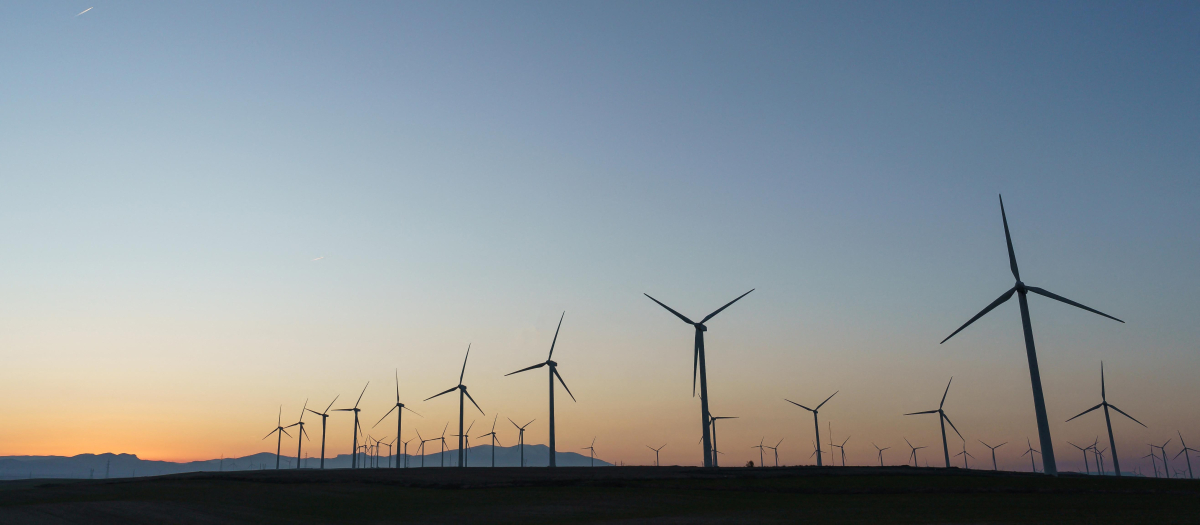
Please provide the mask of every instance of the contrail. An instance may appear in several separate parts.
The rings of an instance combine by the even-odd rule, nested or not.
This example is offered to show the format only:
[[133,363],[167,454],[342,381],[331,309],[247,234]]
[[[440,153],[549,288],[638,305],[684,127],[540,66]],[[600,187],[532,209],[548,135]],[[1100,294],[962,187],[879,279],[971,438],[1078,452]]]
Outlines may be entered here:
[[324,259],[324,256],[319,257],[314,259],[312,259],[312,261],[316,261],[319,260]]
[[93,9],[93,7],[90,7],[81,12],[74,16],[76,16],[77,17]]

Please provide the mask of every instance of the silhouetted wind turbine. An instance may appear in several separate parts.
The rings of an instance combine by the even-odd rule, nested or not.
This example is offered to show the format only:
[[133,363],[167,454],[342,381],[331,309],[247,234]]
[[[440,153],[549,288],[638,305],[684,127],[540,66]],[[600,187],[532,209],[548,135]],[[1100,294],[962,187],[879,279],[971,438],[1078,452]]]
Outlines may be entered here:
[[273,434],[277,434],[278,437],[277,442],[277,462],[276,469],[279,469],[280,463],[281,439],[284,434],[290,436],[281,424],[281,405],[277,419],[277,425],[276,429],[267,434],[263,439],[264,440]]
[[991,450],[991,455],[992,455],[994,471],[998,470],[997,464],[995,456],[995,450],[1005,445],[1007,442],[1002,443],[994,447],[991,446],[986,443],[979,440],[984,445]]
[[968,457],[973,458],[973,455],[969,454],[965,447],[965,439],[963,442],[963,448],[961,452],[955,456],[963,456],[964,462],[964,469],[969,469],[969,465],[967,459]]
[[302,443],[303,439],[309,439],[304,428],[304,424],[303,419],[304,413],[307,409],[307,398],[300,414],[300,421],[284,428],[289,428],[299,426],[299,429],[297,438],[298,442],[297,463],[297,469],[301,469],[302,447]]
[[366,388],[370,385],[368,381],[353,408],[340,409],[336,409],[333,411],[351,411],[354,415],[354,429],[352,433],[352,445],[353,447],[352,468],[358,468],[358,435],[361,433],[359,419],[359,412],[362,410],[358,408],[358,404],[360,403]]
[[462,382],[465,372],[465,367],[469,356],[470,344],[469,344],[460,376],[460,380],[458,385],[424,400],[427,401],[453,391],[458,390],[460,394],[459,413],[459,467],[464,466],[463,458],[464,452],[463,448],[464,442],[463,436],[464,411],[464,396],[472,401],[472,404],[483,414],[485,414],[468,392],[466,387]]
[[594,459],[595,455],[594,444],[596,439],[595,436],[592,442],[588,447],[583,447],[580,449],[585,449],[590,451],[591,467],[594,467]]
[[527,426],[531,424],[535,419],[530,421],[523,426],[518,425],[509,418],[507,419],[518,429],[519,433],[519,442],[520,462],[520,466],[523,467],[525,466],[523,449],[524,445],[523,436],[525,430]]
[[[1027,444],[1028,448],[1026,452],[1021,456],[1029,455],[1031,460],[1031,470],[1036,473],[1036,467],[1034,461],[1034,454],[1041,454],[1041,452],[1037,450],[1032,448],[1031,444],[1027,438]],[[1043,465],[1045,470],[1045,457],[1043,454]]]
[[[398,412],[397,433],[398,438],[402,433],[402,414],[403,410],[407,410],[420,417],[424,417],[414,411],[413,411],[404,404],[400,402],[400,398],[398,388],[398,368],[395,372],[396,382],[396,404],[371,428],[374,428],[394,411]],[[398,460],[395,468],[399,468],[399,464]]]
[[950,468],[950,456],[948,453],[948,447],[945,430],[945,422],[949,422],[956,433],[962,439],[961,434],[945,414],[942,408],[944,404],[952,378],[948,383],[942,399],[938,409],[919,412],[906,414],[904,415],[938,414],[943,442],[945,461],[945,467]]
[[917,450],[927,448],[926,446],[916,447],[911,444],[906,438],[904,438],[907,445],[912,449],[910,455],[909,459],[913,460],[913,466],[916,467],[918,466],[917,461]]
[[713,467],[718,467],[719,463],[716,456],[717,452],[717,446],[716,423],[717,420],[726,419],[736,419],[736,416],[723,416],[719,417],[715,416],[711,417],[712,435],[712,444],[714,453],[713,462]]
[[1158,473],[1157,462],[1158,456],[1153,452],[1154,448],[1154,444],[1150,444],[1150,453],[1142,457],[1143,459],[1149,457],[1152,461],[1152,466],[1154,470],[1155,478],[1159,477]]
[[557,364],[552,358],[553,353],[557,338],[565,312],[564,310],[554,336],[547,360],[541,363],[507,374],[507,376],[549,365],[548,366],[549,384],[549,467],[556,467],[556,462],[555,411],[554,408],[554,381],[556,377],[574,401],[575,399],[556,368]]
[[[1090,412],[1103,407],[1110,444],[1109,448],[1113,450],[1112,459],[1113,459],[1115,475],[1119,477],[1121,473],[1112,430],[1109,408],[1121,414],[1142,426],[1145,428],[1146,426],[1134,418],[1113,405],[1106,402],[1106,394],[1103,361],[1101,367],[1102,402],[1099,404],[1067,420],[1068,422]],[[1047,455],[1043,454],[1043,465],[1045,470],[1047,464],[1046,459]]]
[[[393,444],[400,438],[396,437],[386,445],[389,447],[388,458],[388,464],[389,468],[392,468],[392,456]],[[397,453],[397,455],[395,463],[396,467],[394,468],[399,468],[399,458]],[[397,452],[399,452],[399,447],[397,447]]]
[[842,461],[842,466],[845,467],[846,465],[845,459],[846,459],[844,446],[848,441],[851,437],[847,437],[841,445],[835,445],[839,449]]
[[655,465],[656,467],[660,466],[659,461],[659,451],[667,445],[665,444],[656,449],[647,445],[647,449],[648,448],[656,452],[656,460]]
[[491,437],[491,445],[492,467],[495,468],[495,454],[496,444],[498,441],[498,437],[495,431],[495,425],[498,418],[498,413],[494,418],[493,425],[490,432],[477,437]]
[[695,396],[695,386],[697,370],[699,375],[702,417],[703,439],[704,467],[711,467],[713,454],[709,430],[710,414],[708,407],[707,382],[704,347],[704,333],[707,329],[705,323],[716,315],[754,290],[752,289],[703,318],[700,322],[694,322],[651,296],[644,294],[653,301],[669,311],[686,323],[695,327],[693,396]]
[[437,441],[437,438],[426,440],[421,436],[418,429],[416,432],[420,441],[419,446],[419,453],[421,456],[421,468],[425,467],[424,466],[424,462],[425,456],[424,451],[425,443],[432,441]]
[[783,439],[781,439],[777,444],[776,446],[768,446],[765,448],[771,448],[769,449],[773,450],[774,455],[775,467],[778,467],[778,450],[777,450]]
[[1010,299],[1015,292],[1018,296],[1035,405],[1035,412],[1043,454],[1043,465],[1045,474],[1056,475],[1057,473],[1037,360],[1026,294],[1032,292],[1088,311],[1122,323],[1124,321],[1037,287],[1028,286],[1021,281],[1001,196],[1000,202],[1011,270],[1016,282],[1013,288],[1007,291],[977,314],[944,340],[944,342],[999,305]]
[[465,448],[467,452],[464,454],[460,454],[461,461],[463,461],[462,466],[469,466],[469,452],[470,448],[469,441],[469,434],[472,428],[475,421],[473,420],[467,428],[464,436],[460,436],[465,442]]
[[760,449],[760,462],[759,467],[765,467],[765,463],[764,459],[763,451],[766,447],[762,444],[765,438],[760,439],[760,445],[749,447],[752,448],[756,448]]
[[[1160,446],[1152,445],[1154,447],[1160,449],[1162,455],[1162,459],[1164,466],[1164,477],[1170,478],[1170,470],[1168,461],[1167,456],[1165,451],[1165,447],[1172,439],[1168,439],[1164,444]],[[1114,456],[1114,466],[1116,465],[1115,460],[1115,453]]]
[[[410,439],[402,442],[403,446],[404,466],[405,469],[409,468],[408,466],[409,456],[407,453],[407,447],[408,443],[417,438],[410,438]],[[399,459],[397,457],[397,463],[399,463]]]
[[321,454],[320,468],[324,469],[325,449],[326,425],[327,419],[329,416],[328,412],[333,404],[339,396],[335,396],[334,400],[332,401],[324,412],[317,412],[311,409],[307,410],[322,417],[322,431]]
[[884,464],[882,454],[883,451],[888,449],[891,447],[887,447],[881,448],[876,445],[872,442],[873,447],[877,448],[879,461],[881,467],[885,465]]
[[801,408],[809,411],[813,414],[814,420],[814,435],[817,437],[815,441],[817,453],[817,466],[822,466],[821,456],[819,442],[819,432],[818,411],[822,406],[838,393],[836,390],[835,393],[814,408],[810,408],[785,398],[785,400]]
[[448,428],[448,422],[444,427],[442,435],[438,439],[440,442],[440,446],[439,459],[440,457],[439,467],[444,467],[444,453],[447,447],[444,437],[446,432]]
[[1175,456],[1176,460],[1180,455],[1184,455],[1187,461],[1187,465],[1188,469],[1189,479],[1194,479],[1192,469],[1190,462],[1190,456],[1189,451],[1194,452],[1198,450],[1187,447],[1182,437],[1181,433],[1177,429],[1177,433],[1180,438],[1183,449]]
[[1077,445],[1072,442],[1068,441],[1068,444],[1080,450],[1083,455],[1084,462],[1085,468],[1085,474],[1090,474],[1090,469],[1087,458],[1087,452],[1092,447],[1081,447]]

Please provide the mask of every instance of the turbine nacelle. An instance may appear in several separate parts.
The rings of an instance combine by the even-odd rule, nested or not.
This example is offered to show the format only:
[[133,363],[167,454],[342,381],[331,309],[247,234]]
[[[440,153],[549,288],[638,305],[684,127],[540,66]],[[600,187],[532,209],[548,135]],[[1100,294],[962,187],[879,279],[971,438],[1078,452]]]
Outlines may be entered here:
[[693,325],[697,330],[702,332],[706,332],[708,330],[706,326],[704,324],[700,323],[696,323]]

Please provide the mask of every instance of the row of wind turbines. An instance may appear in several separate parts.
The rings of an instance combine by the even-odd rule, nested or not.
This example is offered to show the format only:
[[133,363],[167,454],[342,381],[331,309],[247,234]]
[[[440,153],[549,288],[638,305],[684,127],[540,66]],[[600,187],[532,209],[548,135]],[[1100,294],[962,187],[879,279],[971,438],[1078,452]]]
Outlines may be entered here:
[[[1002,198],[1000,205],[1008,253],[1008,260],[1015,284],[938,344],[944,344],[979,319],[1016,295],[1018,299],[1034,401],[1034,410],[1041,450],[1034,449],[1030,443],[1024,455],[1038,454],[1042,457],[1043,473],[1056,476],[1058,472],[1049,426],[1028,306],[1028,294],[1033,293],[1124,324],[1122,320],[1039,287],[1026,285],[1021,279]],[[714,417],[710,414],[704,336],[708,330],[707,323],[720,313],[752,292],[752,288],[696,322],[648,294],[648,298],[694,328],[693,367],[693,397],[697,394],[697,382],[699,387],[702,430],[701,439],[704,467],[718,466],[715,438],[716,421],[732,417]],[[508,374],[512,375],[547,366],[549,386],[549,466],[554,467],[556,447],[554,410],[555,380],[575,399],[557,369],[557,364],[552,358],[563,317],[560,318],[547,360]],[[458,384],[425,400],[430,400],[458,390],[459,402],[458,466],[466,467],[464,455],[468,429],[464,429],[465,403],[468,399],[480,413],[485,414],[463,383],[470,350],[468,346]],[[1108,454],[1112,459],[1114,473],[1119,477],[1121,473],[1111,421],[1111,410],[1145,427],[1142,423],[1107,401],[1102,363],[1101,372],[1101,402],[1066,421],[1073,420],[1093,411],[1103,409],[1109,440]],[[910,413],[905,415],[937,415],[942,436],[945,465],[950,467],[950,456],[945,426],[948,422],[956,435],[963,437],[943,409],[950,386],[949,382],[937,409]],[[812,408],[790,400],[784,400],[811,413],[814,424],[814,454],[818,467],[823,465],[819,429],[818,412],[836,393]],[[397,412],[397,436],[401,435],[403,410],[413,411],[400,402],[398,384],[396,404],[380,421],[387,418],[393,411]],[[358,450],[359,410],[357,402],[354,407],[335,410],[355,412],[354,447]],[[279,422],[270,435],[278,433],[280,441],[287,428],[300,426],[300,434],[304,434],[302,421],[286,427]],[[1083,448],[1071,443],[1084,453],[1086,462],[1088,450],[1092,451],[1099,469],[1102,452],[1094,446]],[[324,429],[329,410],[318,412],[304,408],[322,417],[322,469],[324,461]],[[777,457],[779,442],[775,447],[759,444],[761,465],[764,449],[772,449]],[[917,450],[926,447],[915,447],[910,443],[910,457],[915,463]],[[964,450],[955,456],[962,456],[965,464],[970,455],[966,450],[964,437]],[[995,450],[1007,443],[993,447],[980,441],[991,450],[995,467]],[[835,445],[830,439],[830,449],[841,448],[844,465],[844,445]],[[520,432],[523,444],[524,427],[513,422]],[[890,447],[877,447],[881,463],[883,451]],[[425,442],[441,439],[444,447],[444,437],[421,441],[422,451]],[[655,451],[657,465],[660,448],[647,447]],[[1180,453],[1186,456],[1191,449],[1185,446]],[[1162,449],[1162,460],[1166,466],[1166,451]],[[496,437],[493,424],[491,435],[494,445]],[[356,458],[351,466],[358,467]],[[1156,457],[1152,449],[1150,457]],[[1190,456],[1188,462],[1190,476]]]

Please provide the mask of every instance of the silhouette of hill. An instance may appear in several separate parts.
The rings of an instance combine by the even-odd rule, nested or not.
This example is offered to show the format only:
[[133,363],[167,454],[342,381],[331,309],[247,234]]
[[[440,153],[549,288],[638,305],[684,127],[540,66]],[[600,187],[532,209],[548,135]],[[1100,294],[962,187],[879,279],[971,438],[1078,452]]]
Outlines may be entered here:
[[[96,479],[140,477],[197,472],[236,471],[274,469],[276,465],[276,454],[264,452],[242,457],[183,462],[144,460],[132,454],[82,454],[70,457],[58,456],[0,456],[0,479],[53,478]],[[549,465],[549,448],[544,445],[525,445],[525,467],[544,467]],[[520,467],[520,451],[516,446],[495,448],[495,466],[500,467]],[[492,446],[485,445],[469,448],[467,466],[488,467],[492,466]],[[453,466],[457,463],[457,450],[448,450],[443,453],[435,452],[425,454],[424,467]],[[588,466],[593,465],[589,457],[572,452],[559,452],[556,456],[558,466]],[[349,453],[325,459],[325,468],[349,468],[352,462]],[[280,468],[296,468],[296,457],[283,455],[279,462]],[[414,454],[408,457],[408,468],[417,468],[421,466],[422,457]],[[319,468],[320,458],[309,457],[302,462],[304,468]],[[380,467],[388,466],[388,457],[381,455],[378,460]],[[597,458],[593,464],[598,467],[612,465]],[[400,454],[399,463],[404,464],[404,456]],[[394,454],[391,461],[397,461]]]

